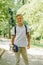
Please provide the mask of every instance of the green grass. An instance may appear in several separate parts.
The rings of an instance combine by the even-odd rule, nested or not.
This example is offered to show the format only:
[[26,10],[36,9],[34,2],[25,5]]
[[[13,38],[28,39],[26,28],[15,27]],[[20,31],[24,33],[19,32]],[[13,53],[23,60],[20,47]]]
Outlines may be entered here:
[[39,43],[39,41],[34,41],[36,42],[31,42],[30,45],[33,46],[39,47],[43,48],[43,43]]
[[43,49],[43,45],[41,44],[31,44],[31,46],[42,47]]

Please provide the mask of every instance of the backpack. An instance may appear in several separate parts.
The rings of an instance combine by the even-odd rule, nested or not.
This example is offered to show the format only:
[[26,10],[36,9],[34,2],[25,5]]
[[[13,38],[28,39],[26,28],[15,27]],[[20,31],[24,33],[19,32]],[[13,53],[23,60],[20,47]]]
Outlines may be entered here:
[[[24,25],[26,30],[26,36],[27,34],[27,27],[28,26]],[[15,35],[16,37],[16,26],[14,27],[15,31],[14,29]]]

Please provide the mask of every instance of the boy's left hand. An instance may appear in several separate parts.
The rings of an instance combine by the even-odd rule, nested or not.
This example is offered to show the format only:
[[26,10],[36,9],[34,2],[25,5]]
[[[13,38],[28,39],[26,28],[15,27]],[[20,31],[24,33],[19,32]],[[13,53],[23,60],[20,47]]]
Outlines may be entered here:
[[28,45],[27,48],[28,49],[31,47]]

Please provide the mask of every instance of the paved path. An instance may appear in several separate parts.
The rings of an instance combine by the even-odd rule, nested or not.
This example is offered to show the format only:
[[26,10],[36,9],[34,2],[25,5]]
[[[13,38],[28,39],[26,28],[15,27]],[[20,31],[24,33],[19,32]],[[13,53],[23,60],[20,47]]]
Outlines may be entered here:
[[[15,65],[16,61],[15,58],[15,54],[11,52],[7,51],[6,51],[0,60],[0,65]],[[34,57],[34,55],[30,55],[28,54],[29,65],[43,65],[43,58],[40,57],[42,56],[39,56],[39,57],[35,55]],[[20,65],[25,65],[22,59],[22,58],[21,56]]]
[[[9,46],[10,42],[8,40],[4,40],[4,39],[0,41],[0,47],[6,49],[5,53],[3,55],[1,59],[0,57],[0,65],[15,65],[16,61],[15,58],[15,54],[13,52],[9,51]],[[28,55],[29,65],[43,65],[43,49],[39,48],[29,48],[31,49],[27,50]],[[25,65],[22,59],[22,58],[21,56],[20,65]],[[3,41],[5,42],[2,42]]]

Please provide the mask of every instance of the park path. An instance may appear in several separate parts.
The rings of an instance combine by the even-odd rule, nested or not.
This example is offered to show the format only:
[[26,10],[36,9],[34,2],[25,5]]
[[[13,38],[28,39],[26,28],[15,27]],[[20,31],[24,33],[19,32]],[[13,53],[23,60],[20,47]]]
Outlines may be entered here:
[[[10,51],[9,48],[9,44],[11,43],[10,40],[2,38],[0,38],[0,48],[6,49],[5,50],[5,51],[2,57],[1,59],[0,57],[0,65],[15,65],[16,61],[15,59],[15,55],[14,52]],[[31,48],[27,50],[28,58],[29,61],[29,65],[39,65],[37,64],[42,65],[43,65],[43,49],[41,48],[36,47],[38,48],[32,48],[31,46]],[[22,56],[21,59],[20,63],[22,63],[19,65],[25,65],[22,59]]]

